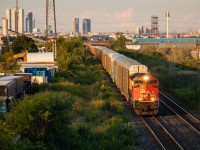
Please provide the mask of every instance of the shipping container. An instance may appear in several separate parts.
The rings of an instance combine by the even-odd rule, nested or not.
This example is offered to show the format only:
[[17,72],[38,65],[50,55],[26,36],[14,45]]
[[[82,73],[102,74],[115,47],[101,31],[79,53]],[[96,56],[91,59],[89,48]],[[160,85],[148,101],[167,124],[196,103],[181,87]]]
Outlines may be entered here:
[[33,76],[47,76],[47,68],[43,67],[40,68],[40,67],[36,68],[24,68],[24,73],[32,73]]
[[33,63],[36,62],[54,62],[54,56],[53,52],[39,52],[35,53],[27,53],[27,61],[28,63],[33,62]]
[[31,81],[32,73],[15,73],[15,76],[22,76],[23,78],[24,84],[24,88],[25,92],[30,92],[31,90],[31,85],[32,85]]
[[16,86],[16,95],[18,96],[22,95],[22,94],[24,91],[24,83],[23,76],[5,76],[3,77],[0,78],[1,82],[2,80],[6,81],[13,80],[15,82]]
[[135,50],[140,50],[142,47],[142,45],[126,45],[127,50],[128,49]]
[[0,96],[9,96],[16,97],[16,84],[14,80],[10,80],[4,81],[5,80],[0,80]]
[[46,76],[48,78],[48,82],[50,82],[54,76],[56,71],[56,68],[54,67],[48,67],[44,68],[46,67],[38,68],[40,67],[36,68],[37,67],[33,68],[24,68],[24,72],[27,73],[32,73],[33,76]]
[[47,76],[32,76],[32,83],[36,83],[40,84],[44,83],[48,83],[48,79]]

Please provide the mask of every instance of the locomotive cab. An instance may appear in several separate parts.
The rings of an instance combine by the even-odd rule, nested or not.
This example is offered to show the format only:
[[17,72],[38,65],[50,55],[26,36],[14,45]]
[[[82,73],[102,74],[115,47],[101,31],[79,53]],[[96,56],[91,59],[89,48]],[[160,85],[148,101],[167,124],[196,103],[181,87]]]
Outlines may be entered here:
[[159,105],[159,93],[158,84],[159,86],[158,80],[157,78],[147,75],[140,75],[142,76],[138,76],[132,79],[132,94],[131,103],[135,111],[138,115],[155,115],[158,113]]

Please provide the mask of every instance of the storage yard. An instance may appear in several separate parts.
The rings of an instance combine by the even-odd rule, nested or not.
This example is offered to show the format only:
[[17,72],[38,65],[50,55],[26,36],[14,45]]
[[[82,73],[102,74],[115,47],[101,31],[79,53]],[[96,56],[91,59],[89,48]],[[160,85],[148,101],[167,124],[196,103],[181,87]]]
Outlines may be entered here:
[[19,55],[16,55],[16,58],[23,58],[23,63],[22,61],[18,62],[19,63],[21,72],[10,75],[2,74],[2,76],[0,76],[0,101],[4,101],[8,98],[13,101],[22,97],[27,93],[30,93],[32,89],[32,84],[38,84],[47,83],[51,81],[56,72],[57,68],[54,61],[54,56],[52,52],[42,53],[26,53],[28,52]]

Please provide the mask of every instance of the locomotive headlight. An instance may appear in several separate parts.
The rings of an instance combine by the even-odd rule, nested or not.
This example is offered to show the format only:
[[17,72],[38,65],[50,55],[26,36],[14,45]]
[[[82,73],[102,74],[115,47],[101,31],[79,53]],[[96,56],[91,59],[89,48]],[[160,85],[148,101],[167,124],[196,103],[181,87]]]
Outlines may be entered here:
[[155,98],[153,97],[152,96],[151,101],[155,101]]
[[149,76],[145,76],[142,78],[146,81],[149,80]]

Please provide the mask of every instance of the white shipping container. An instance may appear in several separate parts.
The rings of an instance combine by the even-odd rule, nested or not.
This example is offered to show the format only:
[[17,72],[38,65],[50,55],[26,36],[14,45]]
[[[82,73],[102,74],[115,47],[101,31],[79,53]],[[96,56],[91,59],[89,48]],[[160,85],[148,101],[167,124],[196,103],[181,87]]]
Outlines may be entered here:
[[47,76],[32,76],[31,81],[32,79],[32,83],[36,83],[40,84],[44,83],[48,83],[48,79]]
[[138,50],[142,48],[142,45],[126,45],[126,48],[129,49]]
[[53,52],[39,52],[37,53],[28,53],[27,56],[27,60],[28,64],[30,62],[54,62],[54,56]]

